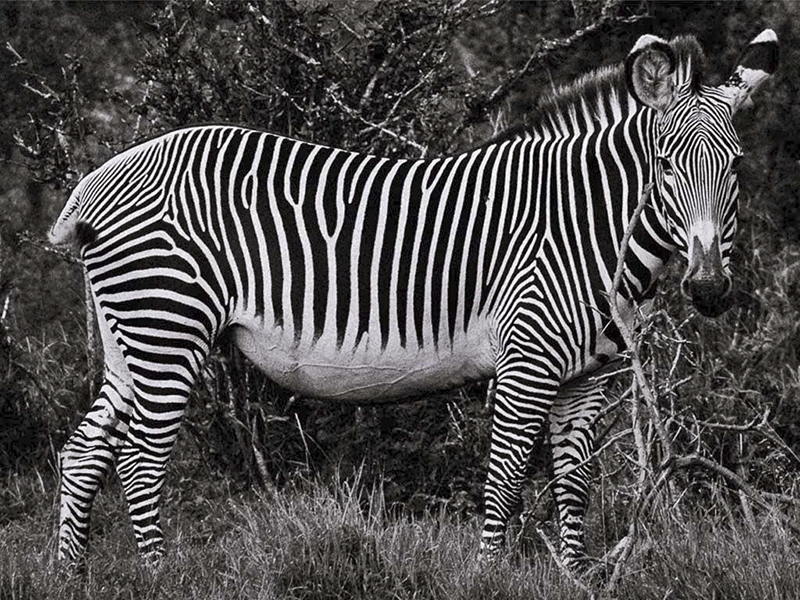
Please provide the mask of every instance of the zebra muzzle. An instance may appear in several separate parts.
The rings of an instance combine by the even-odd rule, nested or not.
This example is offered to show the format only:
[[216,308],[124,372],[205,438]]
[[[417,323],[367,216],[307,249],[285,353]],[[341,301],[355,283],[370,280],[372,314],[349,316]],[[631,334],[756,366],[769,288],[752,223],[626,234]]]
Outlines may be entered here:
[[715,317],[720,315],[732,306],[732,283],[731,278],[723,269],[718,239],[716,235],[707,250],[697,237],[693,239],[690,255],[689,266],[681,284],[683,294],[703,316]]

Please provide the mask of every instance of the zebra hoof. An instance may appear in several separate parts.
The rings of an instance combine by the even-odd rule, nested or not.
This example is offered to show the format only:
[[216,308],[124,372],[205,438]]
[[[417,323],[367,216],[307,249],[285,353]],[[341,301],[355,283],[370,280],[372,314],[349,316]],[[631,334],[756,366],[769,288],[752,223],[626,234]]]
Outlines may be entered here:
[[57,561],[57,570],[60,575],[67,579],[82,579],[86,577],[88,573],[88,569],[86,555],[84,552],[74,557],[59,557]]
[[160,545],[156,548],[151,548],[144,551],[140,551],[140,555],[143,563],[149,572],[158,572],[164,564],[164,559],[165,553],[162,545]]
[[481,541],[478,559],[479,564],[484,565],[492,564],[497,562],[502,554],[504,538],[500,538],[496,537],[489,542],[483,540]]

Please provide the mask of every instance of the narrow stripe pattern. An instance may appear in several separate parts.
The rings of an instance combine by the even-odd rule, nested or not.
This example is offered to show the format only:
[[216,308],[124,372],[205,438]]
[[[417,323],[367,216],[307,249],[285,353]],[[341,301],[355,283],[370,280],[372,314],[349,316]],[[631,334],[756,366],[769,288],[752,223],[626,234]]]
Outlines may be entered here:
[[533,123],[463,154],[429,160],[387,160],[241,127],[217,125],[184,128],[132,147],[81,180],[53,230],[74,228],[93,291],[106,353],[106,380],[96,402],[62,452],[60,556],[78,558],[87,542],[91,504],[104,476],[116,462],[141,552],[155,558],[163,551],[159,507],[166,465],[185,410],[187,396],[214,344],[224,332],[271,378],[301,394],[344,402],[375,402],[413,397],[492,377],[497,379],[482,545],[488,553],[499,549],[509,517],[519,502],[525,465],[537,434],[549,430],[555,474],[561,477],[555,491],[565,561],[578,561],[585,553],[583,530],[591,470],[584,462],[593,451],[594,421],[604,397],[591,375],[615,358],[622,342],[609,317],[608,297],[622,238],[647,183],[656,182],[653,196],[635,230],[625,262],[623,311],[632,319],[635,304],[651,298],[659,272],[676,250],[688,257],[693,239],[713,232],[726,270],[736,225],[736,177],[731,162],[742,152],[731,123],[732,109],[719,89],[695,84],[696,43],[672,43],[677,56],[675,103],[662,114],[639,103],[628,91],[622,66],[598,71],[559,93],[538,112]]

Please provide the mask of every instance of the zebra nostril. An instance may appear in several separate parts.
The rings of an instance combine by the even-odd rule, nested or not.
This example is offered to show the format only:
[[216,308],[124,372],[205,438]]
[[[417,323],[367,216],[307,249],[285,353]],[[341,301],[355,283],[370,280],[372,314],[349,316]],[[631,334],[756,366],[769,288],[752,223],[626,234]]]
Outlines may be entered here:
[[732,288],[731,278],[726,276],[711,278],[688,278],[681,284],[686,296],[701,313],[706,316],[717,316],[729,308],[730,304],[729,294]]

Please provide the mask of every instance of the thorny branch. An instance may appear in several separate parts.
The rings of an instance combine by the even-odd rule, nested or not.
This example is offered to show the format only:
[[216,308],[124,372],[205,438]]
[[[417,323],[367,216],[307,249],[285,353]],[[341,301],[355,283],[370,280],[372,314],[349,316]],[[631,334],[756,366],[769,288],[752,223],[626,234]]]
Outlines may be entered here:
[[631,17],[620,17],[612,16],[617,3],[612,0],[605,4],[600,19],[576,31],[567,37],[553,40],[541,39],[536,45],[523,67],[511,72],[502,83],[498,86],[485,98],[476,103],[454,132],[452,139],[457,139],[464,130],[482,119],[506,99],[516,84],[529,74],[535,67],[551,57],[555,52],[570,49],[580,41],[603,27],[609,25],[632,24],[644,19],[647,15],[638,15]]
[[[621,314],[619,304],[620,288],[623,278],[626,257],[631,237],[652,192],[653,184],[651,183],[645,187],[621,242],[609,300],[612,319],[617,328],[630,355],[635,378],[634,384],[643,395],[652,412],[651,419],[655,420],[658,434],[667,458],[664,464],[671,465],[671,444],[664,430],[655,403],[655,398],[645,374],[638,352],[638,345],[632,334],[630,328]],[[634,393],[631,402],[631,419],[637,451],[639,473],[637,480],[635,508],[630,518],[627,535],[607,586],[608,591],[613,591],[622,574],[622,569],[631,555],[636,542],[639,508],[643,495],[647,477],[648,450],[644,445],[639,412],[639,395]]]
[[638,353],[638,343],[634,338],[630,328],[621,315],[619,305],[619,291],[623,276],[626,253],[635,227],[651,195],[653,184],[649,183],[645,188],[622,240],[614,275],[610,297],[610,307],[612,318],[629,352],[636,380],[648,407],[651,411],[655,428],[661,444],[664,455],[664,463],[668,464],[672,459],[672,445],[668,437],[658,410],[655,396],[644,372],[643,365]]
[[37,237],[32,236],[29,231],[23,231],[17,235],[18,243],[30,245],[44,252],[55,256],[61,260],[71,264],[80,264],[80,261],[71,250],[63,247],[57,247]]
[[[738,424],[715,422],[699,420],[694,417],[691,418],[691,424],[698,428],[706,428],[724,431],[729,431],[741,433],[747,433],[754,432],[777,445],[789,456],[795,461],[800,463],[800,458],[794,450],[775,431],[769,420],[770,414],[770,409],[766,408],[760,417],[754,417],[750,422],[743,424]],[[681,419],[680,424],[686,426],[686,419]]]
[[[756,489],[741,476],[713,460],[698,453],[676,456],[663,419],[658,409],[655,394],[645,373],[639,351],[638,340],[633,334],[629,325],[622,316],[619,303],[621,286],[624,279],[625,258],[634,229],[650,197],[653,185],[649,183],[644,190],[621,242],[609,300],[612,319],[618,329],[627,349],[635,377],[634,384],[641,393],[649,409],[650,415],[648,425],[657,433],[645,444],[640,422],[638,394],[634,393],[631,402],[631,418],[638,458],[637,465],[639,472],[633,507],[629,518],[628,533],[614,550],[618,556],[612,575],[606,587],[607,593],[612,593],[620,580],[623,570],[637,543],[639,517],[647,511],[665,486],[671,485],[673,476],[677,471],[694,467],[700,467],[722,478],[729,484],[739,490],[745,512],[750,508],[746,500],[751,499],[760,506],[768,510],[772,508],[768,501],[779,502],[800,506],[800,501],[790,495],[767,493]],[[769,412],[767,409],[760,417],[742,425],[738,425],[694,420],[695,425],[737,432],[757,431],[772,439],[767,430]],[[662,457],[656,482],[646,491],[649,458],[656,439]]]
[[336,95],[334,87],[330,87],[327,91],[333,102],[348,114],[352,118],[356,119],[366,125],[371,129],[376,130],[420,151],[420,158],[424,158],[427,153],[427,147],[420,144],[398,133],[387,128],[384,123],[380,124],[373,123],[362,116],[355,110],[343,103],[340,98]]

